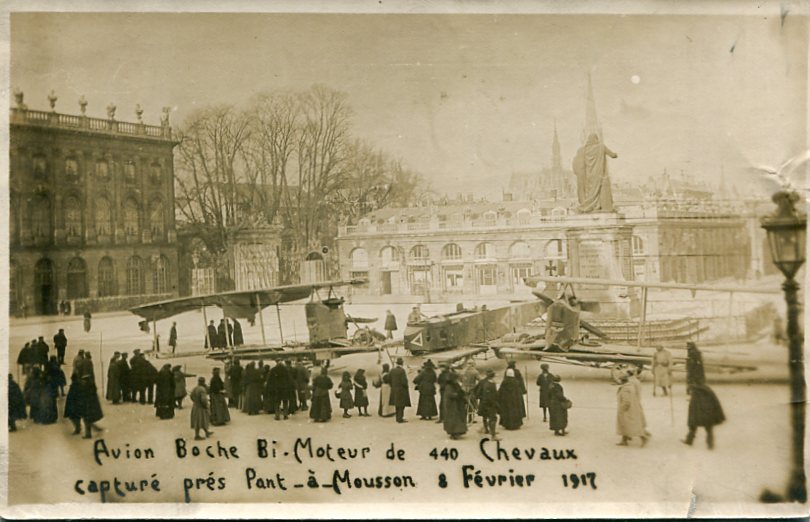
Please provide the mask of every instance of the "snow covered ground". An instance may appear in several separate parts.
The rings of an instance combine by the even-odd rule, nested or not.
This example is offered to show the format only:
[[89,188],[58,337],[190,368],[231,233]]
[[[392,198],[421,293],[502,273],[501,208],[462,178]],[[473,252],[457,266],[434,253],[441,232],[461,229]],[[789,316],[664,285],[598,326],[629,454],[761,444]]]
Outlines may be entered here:
[[[103,401],[105,430],[89,441],[71,435],[71,425],[66,419],[48,427],[20,421],[18,433],[9,434],[9,503],[100,502],[100,493],[77,493],[77,480],[84,491],[90,481],[160,481],[160,491],[106,493],[106,502],[183,502],[185,478],[195,485],[188,492],[191,502],[510,502],[672,502],[686,510],[694,495],[697,514],[711,505],[755,502],[764,487],[782,491],[789,471],[790,432],[784,349],[763,343],[751,348],[771,364],[755,376],[708,377],[723,405],[728,420],[716,429],[717,448],[709,452],[701,431],[693,448],[679,442],[685,434],[688,400],[682,383],[676,384],[674,399],[651,396],[651,383],[645,382],[643,403],[652,437],[646,448],[615,446],[616,389],[605,371],[552,364],[572,402],[568,437],[555,437],[541,420],[536,382],[538,363],[518,363],[529,382],[529,418],[520,430],[501,433],[509,460],[490,462],[482,452],[478,422],[461,441],[451,441],[439,424],[418,420],[415,415],[418,393],[411,391],[412,408],[406,410],[407,425],[374,416],[343,419],[337,411],[330,423],[313,424],[303,412],[286,421],[275,421],[271,415],[248,416],[233,410],[230,425],[216,428],[207,444],[236,446],[239,458],[177,457],[174,440],[184,438],[188,449],[195,443],[189,424],[190,406],[178,411],[174,420],[158,421],[151,407],[131,404],[113,406]],[[60,326],[69,338],[67,361],[71,362],[79,348],[93,351],[98,386],[112,352],[150,348],[152,335],[138,331],[137,319],[127,313],[94,318],[91,333],[83,332],[81,318],[43,322],[35,320],[12,321],[10,334],[11,362],[24,342],[41,334],[49,341]],[[179,351],[198,351],[202,345],[202,313],[189,313],[178,317]],[[330,374],[336,383],[342,370],[365,367],[372,378],[378,373],[377,353],[352,355],[334,361]],[[284,337],[304,340],[306,327],[302,305],[282,307]],[[347,311],[357,316],[380,316],[379,329],[387,307],[396,313],[401,334],[410,305],[347,305]],[[108,448],[153,450],[153,459],[100,457],[102,466],[94,460],[94,444],[101,438]],[[355,487],[343,481],[345,469],[353,478],[411,477],[402,488]],[[189,372],[210,376],[214,362],[201,357],[175,359]],[[507,483],[499,486],[475,485],[475,473],[503,475]],[[370,448],[365,458],[343,460],[336,456],[338,448]],[[309,455],[305,443],[310,436],[313,449],[330,445],[334,461]],[[267,338],[278,340],[274,310],[265,310]],[[595,474],[596,486],[572,486],[570,475]],[[257,439],[266,439],[269,448],[277,451],[276,457],[258,458]],[[500,381],[505,362],[492,359],[479,362],[479,369],[494,368]],[[244,323],[246,342],[260,342],[259,321],[253,328]],[[532,486],[509,486],[510,477],[534,475]],[[385,458],[391,444],[406,451],[402,461]],[[454,305],[422,305],[423,312],[431,314],[452,309]],[[158,322],[159,331],[166,340],[171,321]],[[372,390],[370,412],[376,412],[378,395]],[[499,454],[490,441],[483,446],[490,456]],[[577,457],[553,460],[554,451]],[[268,488],[258,488],[258,478],[271,479],[262,482]],[[540,459],[545,448],[553,459]],[[514,459],[512,449],[517,447],[521,460]],[[219,489],[219,477],[225,478],[225,489]],[[318,487],[309,487],[312,476],[318,481]],[[207,317],[219,320],[213,308]],[[214,490],[204,481],[213,477]],[[457,454],[440,452],[455,447]],[[254,476],[248,489],[248,473]],[[302,462],[295,460],[296,447]],[[280,489],[279,477],[287,489]]]

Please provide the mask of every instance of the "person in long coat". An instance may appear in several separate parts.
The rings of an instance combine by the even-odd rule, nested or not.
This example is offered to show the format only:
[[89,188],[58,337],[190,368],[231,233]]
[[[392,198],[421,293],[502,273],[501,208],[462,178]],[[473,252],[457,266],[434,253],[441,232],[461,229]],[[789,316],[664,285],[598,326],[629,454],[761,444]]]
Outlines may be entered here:
[[672,359],[672,354],[662,346],[657,346],[652,361],[652,366],[654,381],[653,396],[655,396],[658,388],[662,388],[664,396],[668,395],[671,385]]
[[182,366],[177,365],[172,368],[175,381],[175,392],[174,396],[177,409],[182,409],[182,404],[183,400],[187,394],[186,383],[185,379],[189,377],[194,377],[194,374],[187,374],[182,371]]
[[226,348],[229,346],[228,341],[225,319],[221,319],[220,323],[217,329],[217,343],[218,347],[222,348]]
[[[513,370],[521,396],[526,395],[527,393],[526,384],[520,371],[516,366],[516,361],[509,361],[507,365],[507,370],[505,371],[504,376],[509,369]],[[526,408],[524,400],[522,398],[520,409],[521,415],[521,419],[526,417]]]
[[390,394],[391,390],[390,383],[390,366],[386,362],[382,367],[381,371],[377,378],[373,381],[373,385],[380,390],[378,409],[378,416],[383,417],[392,417],[395,413],[395,408],[390,403]]
[[250,362],[245,368],[242,380],[242,386],[244,391],[244,395],[242,403],[242,411],[250,415],[255,415],[259,414],[262,407],[262,382],[261,375],[257,369],[254,362]]
[[445,431],[450,435],[452,439],[456,440],[467,431],[467,425],[466,421],[467,413],[467,406],[466,395],[458,381],[458,377],[455,373],[451,373],[445,385],[445,414],[443,420],[443,426]]
[[192,402],[192,407],[190,419],[191,428],[195,431],[195,440],[203,440],[206,438],[200,436],[199,431],[203,430],[207,438],[214,433],[209,430],[210,419],[208,391],[205,385],[205,378],[201,376],[198,379],[197,385],[192,391],[189,398]]
[[231,320],[233,324],[233,343],[236,347],[244,345],[244,340],[242,328],[240,323],[233,317]]
[[500,409],[500,425],[509,430],[514,430],[518,429],[522,426],[525,408],[523,405],[523,397],[521,391],[520,382],[516,376],[514,370],[510,368],[506,370],[506,374],[498,390]]
[[687,375],[686,379],[687,383],[687,393],[691,393],[691,388],[696,385],[701,385],[706,383],[702,354],[694,342],[687,342],[687,354],[686,371]]
[[114,404],[120,403],[121,399],[120,372],[119,362],[120,354],[119,352],[115,352],[109,363],[109,366],[107,372],[107,387],[105,397],[106,399]]
[[368,382],[366,378],[364,369],[360,368],[356,372],[353,379],[354,391],[354,403],[356,408],[357,406],[359,416],[370,416],[368,411],[369,402],[367,388],[368,390]]
[[168,343],[171,348],[172,353],[174,354],[176,349],[177,343],[177,333],[176,322],[173,322],[170,331]]
[[84,354],[84,360],[79,369],[78,380],[78,388],[79,392],[77,401],[78,411],[85,427],[83,438],[87,439],[91,438],[91,429],[102,431],[95,423],[103,418],[103,414],[97,391],[94,374],[91,354],[88,352]]
[[16,424],[16,420],[26,419],[27,417],[25,400],[22,392],[19,386],[14,380],[12,374],[8,374],[8,427],[10,432],[14,432],[17,431]]
[[547,398],[549,413],[549,429],[554,431],[555,435],[560,436],[566,435],[566,430],[568,423],[568,409],[570,405],[569,401],[565,396],[563,387],[560,383],[561,379],[559,375],[553,375],[549,374],[552,382],[549,386]]
[[349,410],[354,407],[354,403],[352,393],[354,386],[352,381],[350,372],[344,370],[341,381],[339,384],[337,393],[340,400],[339,407],[344,410],[343,417],[346,418],[350,418]]
[[209,348],[209,342],[210,344],[210,348],[220,348],[218,332],[213,320],[210,320],[209,324],[207,327],[207,335],[205,343],[205,348]]
[[44,392],[45,394],[45,385],[43,373],[40,368],[34,367],[27,378],[24,387],[24,394],[25,402],[29,405],[30,411],[30,416],[33,422],[39,424],[43,423],[47,416],[47,412],[43,412],[43,402],[41,399]]
[[271,368],[267,377],[267,382],[265,389],[271,394],[272,400],[272,409],[276,420],[280,420],[282,415],[284,419],[288,419],[290,407],[290,395],[293,389],[293,383],[286,365],[280,361]]
[[537,384],[539,388],[539,406],[542,410],[543,414],[543,422],[547,422],[547,411],[549,407],[549,394],[553,381],[553,376],[549,371],[549,365],[544,363],[541,366],[541,372],[537,379]]
[[54,335],[53,339],[55,348],[57,352],[57,356],[59,364],[64,364],[66,348],[68,343],[68,341],[64,333],[64,329],[59,329],[57,334]]
[[446,363],[441,363],[441,370],[436,380],[439,393],[438,416],[437,424],[443,422],[444,412],[444,387],[451,372],[450,366]]
[[295,380],[298,404],[298,410],[305,411],[308,409],[309,391],[310,371],[305,367],[302,361],[298,359],[295,366]]
[[243,385],[242,381],[243,377],[243,369],[238,358],[235,358],[230,368],[229,374],[231,383],[232,393],[229,397],[229,407],[241,408],[242,396]]
[[[256,371],[262,384],[262,408],[266,413],[271,414],[275,413],[277,405],[275,404],[276,396],[275,384],[273,380],[270,376],[270,366],[265,364],[261,361],[259,361]],[[244,406],[242,411],[245,411]]]
[[127,353],[123,352],[118,362],[119,370],[119,380],[122,402],[129,402],[132,400],[131,389],[131,369],[127,359]]
[[210,395],[211,411],[210,420],[212,425],[217,426],[223,425],[230,421],[230,417],[225,397],[223,380],[220,375],[220,369],[215,367],[210,382]]
[[645,416],[642,400],[642,388],[640,376],[644,366],[640,365],[628,370],[628,382],[633,385],[640,408],[643,427],[644,427],[645,436],[650,437],[651,435],[647,429],[646,414]]
[[53,387],[52,391],[55,397],[58,395],[65,396],[64,389],[67,383],[66,378],[58,359],[56,356],[51,356],[47,368],[47,380],[49,385]]
[[18,355],[17,364],[23,366],[23,374],[27,376],[29,374],[31,367],[35,362],[35,356],[34,351],[31,347],[31,343],[27,342],[23,347]]
[[682,442],[691,446],[694,440],[696,433],[698,427],[704,427],[707,433],[706,440],[708,449],[714,449],[714,440],[713,427],[725,421],[725,416],[719,400],[711,388],[705,384],[695,384],[692,389],[689,406],[688,421],[688,425],[689,431],[686,437]]
[[467,424],[478,422],[475,420],[477,409],[477,399],[474,392],[481,378],[474,362],[471,358],[468,362],[464,372],[461,377],[461,385],[466,397],[467,403]]
[[647,443],[647,437],[644,426],[644,421],[641,407],[635,387],[629,380],[629,376],[625,374],[621,378],[621,384],[617,391],[617,434],[621,435],[621,440],[617,445],[626,446],[631,439],[635,437],[641,437],[642,448]]
[[414,383],[419,394],[419,398],[417,408],[417,414],[421,420],[431,420],[434,416],[438,415],[438,412],[435,398],[437,377],[432,363],[429,359],[424,364],[421,370],[414,380]]
[[156,416],[163,420],[173,418],[176,404],[175,397],[175,378],[169,363],[163,365],[156,378],[156,391],[154,401],[156,412]]
[[497,421],[500,410],[499,397],[498,391],[494,381],[495,371],[489,368],[486,373],[486,377],[479,382],[475,389],[478,405],[478,414],[482,417],[483,423],[481,432],[489,434],[493,440],[499,440],[497,436]]
[[327,422],[331,417],[332,411],[330,397],[330,390],[333,386],[333,381],[328,377],[327,370],[325,366],[320,369],[320,374],[313,379],[313,389],[311,405],[309,415],[315,422]]
[[291,415],[295,414],[298,409],[296,373],[296,368],[292,366],[292,361],[288,358],[285,362],[285,367],[288,377],[287,396],[288,400],[287,405],[287,413]]
[[396,413],[396,421],[400,423],[408,422],[404,418],[404,409],[411,406],[408,383],[407,373],[403,367],[405,361],[399,357],[396,362],[396,367],[390,371],[390,381],[391,391],[389,404],[395,407]]
[[386,316],[384,328],[386,331],[386,338],[390,340],[393,339],[393,332],[398,329],[397,325],[396,318],[393,313],[389,310],[386,311]]

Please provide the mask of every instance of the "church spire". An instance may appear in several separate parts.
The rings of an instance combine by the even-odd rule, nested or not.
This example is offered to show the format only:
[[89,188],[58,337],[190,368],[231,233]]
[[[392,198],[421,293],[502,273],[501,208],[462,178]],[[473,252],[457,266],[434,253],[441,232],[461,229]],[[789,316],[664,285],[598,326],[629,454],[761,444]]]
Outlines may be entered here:
[[560,147],[556,124],[556,118],[554,121],[554,129],[552,147],[552,170],[556,172],[562,172],[562,163]]
[[593,94],[591,75],[588,71],[588,82],[586,106],[585,125],[583,131],[583,143],[590,134],[598,134],[600,141],[602,141],[602,131],[597,118],[595,102]]

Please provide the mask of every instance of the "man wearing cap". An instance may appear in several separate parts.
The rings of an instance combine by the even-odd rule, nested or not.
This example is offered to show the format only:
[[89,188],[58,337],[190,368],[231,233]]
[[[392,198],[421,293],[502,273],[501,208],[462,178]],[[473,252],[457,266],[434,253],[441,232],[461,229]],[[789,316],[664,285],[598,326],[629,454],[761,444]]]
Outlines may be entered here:
[[553,380],[553,376],[549,371],[549,365],[544,363],[541,366],[541,372],[538,377],[536,382],[539,387],[539,405],[543,413],[543,422],[547,422],[547,413],[549,406],[549,393]]
[[55,349],[56,347],[58,361],[60,365],[65,364],[65,356],[66,348],[68,341],[64,333],[64,329],[59,329],[57,334],[53,338]]
[[496,433],[497,418],[500,408],[497,388],[494,382],[495,371],[489,368],[486,373],[486,377],[478,383],[475,390],[475,394],[478,400],[478,413],[483,419],[482,433],[490,434],[492,440],[499,440]]
[[107,387],[105,397],[114,404],[119,404],[121,401],[120,374],[119,360],[120,356],[120,352],[116,351],[111,359],[109,363],[107,378]]
[[413,324],[421,321],[426,318],[421,312],[419,306],[414,306],[409,314],[407,322],[409,324]]
[[404,361],[401,357],[397,359],[395,368],[391,370],[390,375],[391,392],[389,402],[390,405],[395,407],[396,415],[396,422],[401,423],[407,422],[404,418],[404,409],[411,406],[409,395],[409,391],[407,373],[403,367]]

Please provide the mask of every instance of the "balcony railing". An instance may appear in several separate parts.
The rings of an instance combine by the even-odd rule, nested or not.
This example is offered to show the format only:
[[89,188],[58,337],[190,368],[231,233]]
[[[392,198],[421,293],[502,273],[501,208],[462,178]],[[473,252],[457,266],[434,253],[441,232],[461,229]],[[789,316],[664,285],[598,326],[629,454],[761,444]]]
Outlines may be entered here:
[[169,125],[161,126],[148,125],[141,123],[125,122],[108,119],[95,118],[82,115],[70,115],[51,112],[11,108],[11,124],[21,124],[44,125],[58,128],[81,129],[97,132],[101,132],[113,134],[121,134],[171,140],[172,136],[172,129]]

